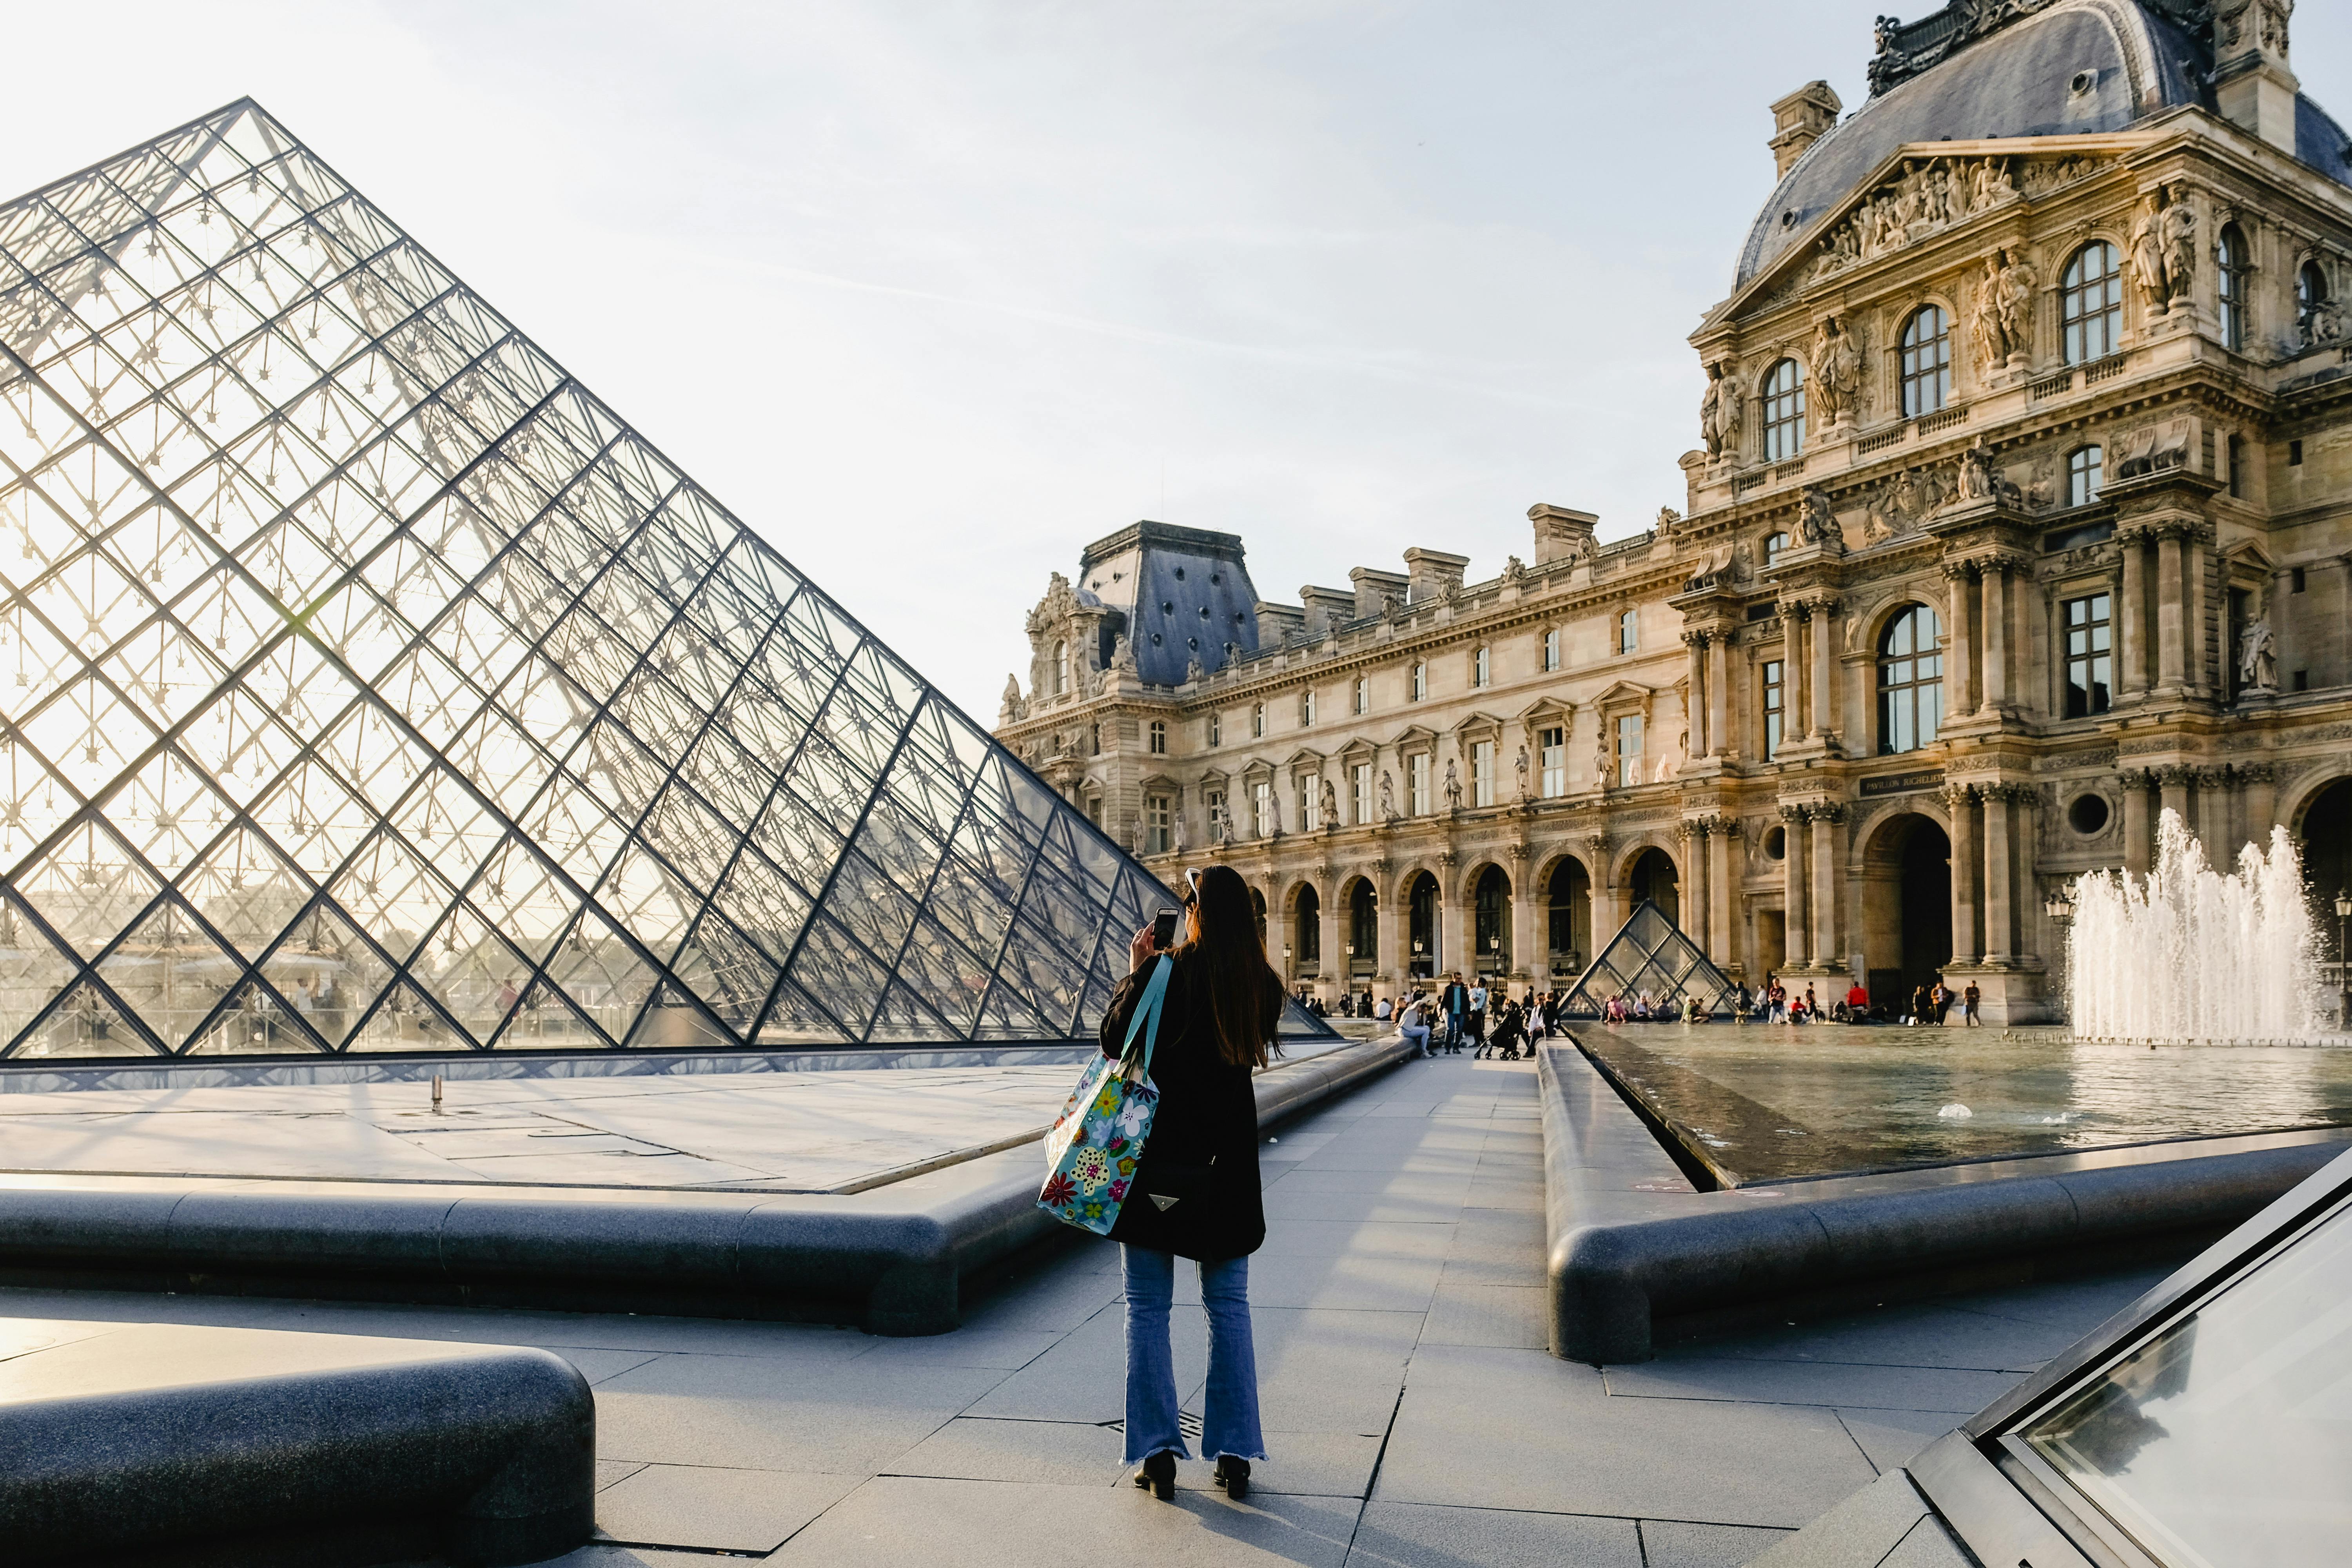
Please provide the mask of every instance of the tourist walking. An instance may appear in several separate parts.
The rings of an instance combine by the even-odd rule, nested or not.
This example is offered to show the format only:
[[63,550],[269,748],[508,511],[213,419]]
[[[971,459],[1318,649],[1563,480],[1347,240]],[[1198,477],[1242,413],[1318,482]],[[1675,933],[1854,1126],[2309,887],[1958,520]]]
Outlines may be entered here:
[[1486,1018],[1490,999],[1488,988],[1482,978],[1476,978],[1468,992],[1467,1031],[1472,1041],[1483,1051],[1486,1046]]
[[1980,990],[1972,979],[1962,993],[1964,1025],[1968,1026],[1980,1026],[1979,1008]]
[[1454,972],[1442,994],[1440,1011],[1444,1017],[1446,1032],[1445,1047],[1450,1054],[1458,1054],[1466,1021],[1469,1004],[1469,991],[1464,984],[1459,972]]
[[[1145,1147],[1109,1238],[1121,1243],[1126,1316],[1125,1460],[1139,1465],[1134,1482],[1172,1500],[1176,1458],[1190,1458],[1182,1433],[1169,1331],[1176,1258],[1195,1261],[1211,1338],[1201,1447],[1216,1462],[1215,1479],[1235,1500],[1247,1493],[1251,1462],[1265,1460],[1247,1286],[1248,1258],[1265,1238],[1253,1070],[1265,1067],[1282,1011],[1283,986],[1265,958],[1245,881],[1229,867],[1190,872],[1182,939],[1175,948],[1150,1071],[1160,1096]],[[1148,924],[1131,942],[1131,973],[1114,993],[1099,1035],[1105,1056],[1118,1058],[1156,953]]]

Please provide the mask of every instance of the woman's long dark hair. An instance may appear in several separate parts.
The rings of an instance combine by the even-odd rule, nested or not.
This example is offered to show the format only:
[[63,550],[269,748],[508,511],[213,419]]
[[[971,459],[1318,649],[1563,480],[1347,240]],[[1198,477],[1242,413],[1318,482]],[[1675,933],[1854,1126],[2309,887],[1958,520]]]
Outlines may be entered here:
[[1232,1066],[1265,1067],[1268,1060],[1268,1047],[1283,1006],[1283,984],[1268,963],[1246,883],[1229,867],[1212,867],[1201,872],[1188,912],[1185,938],[1177,950],[1189,1012],[1210,1019],[1222,1058]]

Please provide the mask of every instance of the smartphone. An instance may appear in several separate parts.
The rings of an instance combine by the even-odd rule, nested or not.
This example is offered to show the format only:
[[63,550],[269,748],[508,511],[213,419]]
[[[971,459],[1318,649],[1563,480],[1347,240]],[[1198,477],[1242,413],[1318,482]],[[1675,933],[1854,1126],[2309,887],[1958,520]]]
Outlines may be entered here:
[[1176,938],[1176,930],[1180,912],[1176,908],[1163,907],[1158,910],[1152,928],[1152,943],[1155,951],[1167,951],[1172,948]]

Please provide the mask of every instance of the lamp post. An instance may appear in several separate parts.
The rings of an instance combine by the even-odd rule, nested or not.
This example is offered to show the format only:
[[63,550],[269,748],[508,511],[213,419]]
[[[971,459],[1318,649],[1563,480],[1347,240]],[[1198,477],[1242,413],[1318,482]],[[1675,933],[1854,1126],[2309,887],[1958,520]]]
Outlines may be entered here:
[[2045,899],[2044,912],[2060,931],[2061,948],[2057,993],[2062,1022],[2071,1024],[2071,1006],[2066,983],[2071,954],[2067,935],[2074,911],[2074,904],[2066,884],[2061,883]]
[[1500,941],[1499,934],[1490,935],[1490,971],[1498,976],[1501,972],[1499,954]]
[[2352,963],[2347,963],[2346,935],[2347,922],[2352,922],[2352,893],[2340,887],[2334,904],[2339,923],[2337,963],[2339,991],[2339,1009],[2337,1026],[2339,1029],[2352,1029]]

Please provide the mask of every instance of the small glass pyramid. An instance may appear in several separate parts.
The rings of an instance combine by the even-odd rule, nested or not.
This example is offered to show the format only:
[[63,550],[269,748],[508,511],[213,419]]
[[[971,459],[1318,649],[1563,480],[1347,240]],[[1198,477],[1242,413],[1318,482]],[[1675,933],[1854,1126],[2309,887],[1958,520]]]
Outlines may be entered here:
[[9,1058],[1050,1040],[1087,1034],[1125,964],[1127,938],[1166,897],[1159,884],[249,100],[0,208],[0,1052]]
[[1644,899],[1571,988],[1561,1004],[1561,1016],[1581,1019],[1599,1019],[1612,996],[1622,995],[1630,1003],[1646,992],[1654,1003],[1671,1002],[1679,1009],[1694,994],[1711,1014],[1727,1011],[1737,988],[1686,935],[1652,902]]

